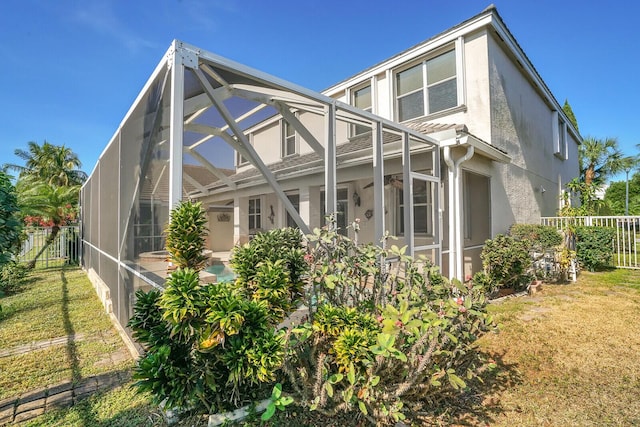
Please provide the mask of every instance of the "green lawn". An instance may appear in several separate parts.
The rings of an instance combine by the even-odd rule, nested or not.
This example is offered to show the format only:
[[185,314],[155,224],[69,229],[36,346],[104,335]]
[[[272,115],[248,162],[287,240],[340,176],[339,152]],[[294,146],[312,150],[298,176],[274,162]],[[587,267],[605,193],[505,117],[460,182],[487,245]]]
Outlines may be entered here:
[[[77,381],[86,377],[114,370],[130,369],[134,361],[122,357],[127,355],[122,341],[104,310],[84,272],[76,267],[35,270],[23,290],[0,300],[3,310],[0,319],[0,353],[33,343],[73,335],[75,339],[63,339],[54,345],[21,354],[0,356],[0,400],[32,390],[70,380]],[[114,365],[108,358],[117,353],[120,361]]]

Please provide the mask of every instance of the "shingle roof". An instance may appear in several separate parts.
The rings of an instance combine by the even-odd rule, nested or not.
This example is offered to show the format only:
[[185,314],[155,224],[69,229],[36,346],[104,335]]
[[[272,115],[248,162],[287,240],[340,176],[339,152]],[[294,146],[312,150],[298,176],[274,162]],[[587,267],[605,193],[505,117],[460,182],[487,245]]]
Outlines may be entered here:
[[[140,192],[140,200],[146,200],[153,199],[161,201],[168,201],[169,187],[168,170],[161,165],[167,161],[155,162],[150,168],[143,180]],[[199,165],[183,164],[183,171],[204,187],[213,184],[220,179],[204,167]],[[187,180],[183,179],[183,197],[187,197],[190,193],[199,190]],[[234,174],[234,171],[230,169],[219,169],[228,176]]]

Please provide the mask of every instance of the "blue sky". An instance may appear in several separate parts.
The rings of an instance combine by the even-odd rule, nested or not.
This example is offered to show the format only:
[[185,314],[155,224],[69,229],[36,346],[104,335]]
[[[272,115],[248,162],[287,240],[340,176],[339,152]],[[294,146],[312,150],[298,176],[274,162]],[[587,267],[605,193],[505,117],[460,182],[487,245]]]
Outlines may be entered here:
[[[132,103],[173,39],[179,39],[311,89],[321,90],[473,16],[489,5],[489,1],[469,0],[354,0],[327,0],[319,2],[247,0],[143,0],[133,1],[81,0],[4,0],[0,5],[0,164],[19,161],[13,153],[16,148],[27,148],[27,141],[48,142],[71,147],[78,155],[89,173]],[[634,71],[640,68],[640,36],[637,27],[640,3],[617,0],[607,2],[495,0],[500,15],[561,104],[567,98],[574,110],[583,136],[616,137],[626,155],[637,154],[640,89]]]

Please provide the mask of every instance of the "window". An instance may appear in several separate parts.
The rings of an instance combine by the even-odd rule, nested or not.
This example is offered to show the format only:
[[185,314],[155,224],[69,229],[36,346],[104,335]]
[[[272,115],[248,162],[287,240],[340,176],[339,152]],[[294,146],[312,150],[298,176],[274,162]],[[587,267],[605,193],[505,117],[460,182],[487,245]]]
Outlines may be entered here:
[[296,153],[296,133],[294,127],[286,121],[282,119],[281,123],[282,131],[282,139],[281,156],[284,157],[290,156]]
[[[337,191],[337,202],[336,225],[338,229],[338,233],[345,236],[347,235],[348,207],[348,191],[346,188],[342,189],[338,188]],[[321,224],[322,226],[326,225],[325,197],[325,192],[323,189],[320,194],[321,214]]]
[[457,97],[456,64],[455,49],[442,54],[401,71],[396,74],[396,96],[398,121],[404,121],[434,113],[454,107],[458,104]]
[[[432,187],[434,184],[423,180],[413,179],[413,199],[414,213],[414,235],[433,236],[433,204]],[[405,202],[403,190],[399,188],[397,190],[397,198],[398,202],[397,206],[396,225],[397,234],[403,236],[405,231],[404,220],[404,214]],[[396,182],[402,182],[402,178],[398,177]]]
[[[372,94],[371,87],[372,86],[368,85],[352,91],[351,100],[352,105],[360,109],[368,112],[372,112]],[[353,125],[351,131],[353,136],[362,134],[371,130],[370,126],[360,125]]]
[[261,201],[258,197],[249,199],[248,216],[248,220],[249,230],[256,230],[261,228]]
[[[240,166],[248,164],[248,160],[238,151],[235,151],[236,159],[236,166]],[[250,144],[253,145],[253,135],[252,133],[248,135],[248,136]]]
[[567,131],[566,122],[565,124],[556,111],[554,116],[554,126],[555,124],[554,135],[555,143],[554,154],[559,158],[563,160],[567,160]]
[[236,151],[236,165],[239,166],[246,164],[248,162],[240,153]]
[[[300,198],[299,194],[288,194],[287,197],[294,207],[297,213],[298,211],[299,213]],[[289,227],[298,228],[298,226],[294,220],[288,212],[286,214],[286,227]]]

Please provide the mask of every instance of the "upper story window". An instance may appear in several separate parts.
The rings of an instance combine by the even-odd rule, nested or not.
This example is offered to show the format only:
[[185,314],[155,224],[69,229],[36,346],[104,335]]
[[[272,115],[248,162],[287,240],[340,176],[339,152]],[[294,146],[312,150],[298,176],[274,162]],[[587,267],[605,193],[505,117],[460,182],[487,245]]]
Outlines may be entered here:
[[241,166],[247,164],[248,162],[237,150],[236,152],[236,166]]
[[559,158],[563,160],[567,160],[568,156],[568,145],[567,126],[566,124],[557,112],[553,112],[552,116],[552,120],[554,144],[554,155]]
[[296,133],[294,127],[285,120],[281,120],[282,137],[281,156],[284,157],[290,156],[297,153],[297,142]]
[[396,74],[396,85],[397,117],[400,122],[434,113],[457,106],[458,102],[456,74],[456,61],[455,50],[451,50],[401,71]]
[[[357,108],[368,112],[372,112],[372,94],[371,85],[367,85],[356,89],[351,92],[351,104]],[[371,128],[367,126],[363,125],[352,125],[352,136],[360,135],[371,130]]]
[[[249,163],[247,159],[238,151],[235,151],[235,156],[236,166],[241,166],[245,165]],[[248,136],[249,138],[250,144],[253,145],[253,134],[249,134]]]

